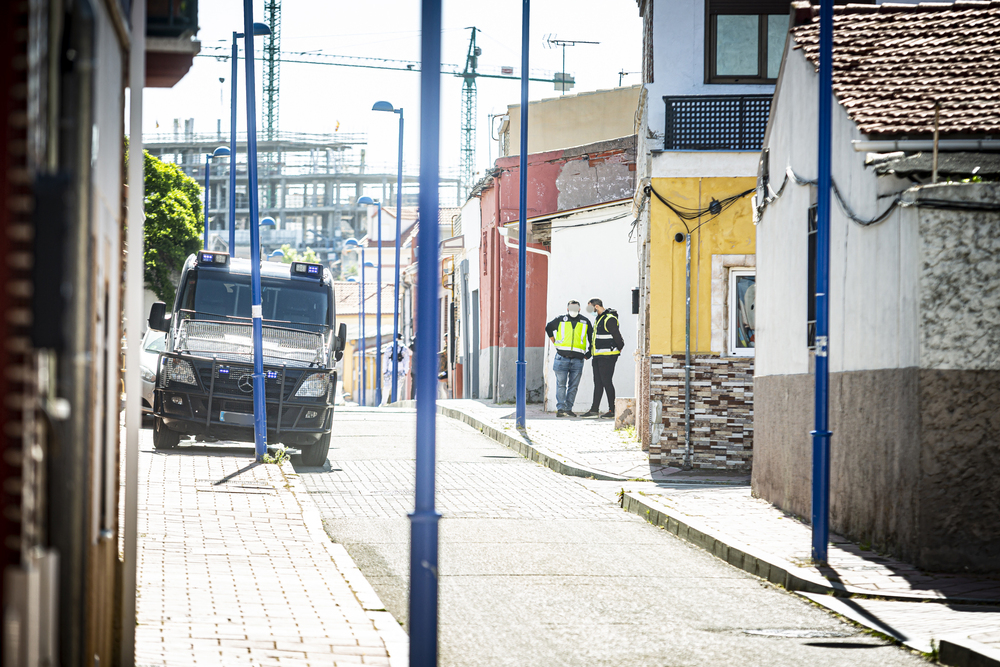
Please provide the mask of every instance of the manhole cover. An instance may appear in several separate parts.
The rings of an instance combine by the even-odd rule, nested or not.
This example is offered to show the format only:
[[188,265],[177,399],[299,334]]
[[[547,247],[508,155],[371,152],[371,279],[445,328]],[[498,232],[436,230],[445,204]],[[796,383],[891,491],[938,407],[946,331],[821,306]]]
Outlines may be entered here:
[[829,631],[794,629],[758,629],[754,630],[743,630],[744,634],[759,636],[791,638],[840,638],[853,636],[850,633]]

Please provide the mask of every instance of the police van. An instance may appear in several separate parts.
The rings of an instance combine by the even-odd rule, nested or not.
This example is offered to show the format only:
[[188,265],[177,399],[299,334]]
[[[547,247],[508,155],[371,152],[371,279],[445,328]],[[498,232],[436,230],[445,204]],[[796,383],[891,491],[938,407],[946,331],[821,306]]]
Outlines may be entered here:
[[[160,449],[176,448],[182,436],[194,435],[227,440],[254,442],[253,363],[250,260],[231,258],[227,253],[200,251],[185,261],[171,313],[161,301],[152,305],[148,322],[151,329],[166,332],[164,351],[159,355],[153,404],[155,448]],[[303,464],[316,467],[324,464],[330,444],[337,376],[335,365],[342,357],[347,335],[345,323],[335,333],[336,321],[332,274],[319,264],[300,262],[288,264],[263,262],[260,269],[267,432],[267,443],[279,443],[300,450]]]

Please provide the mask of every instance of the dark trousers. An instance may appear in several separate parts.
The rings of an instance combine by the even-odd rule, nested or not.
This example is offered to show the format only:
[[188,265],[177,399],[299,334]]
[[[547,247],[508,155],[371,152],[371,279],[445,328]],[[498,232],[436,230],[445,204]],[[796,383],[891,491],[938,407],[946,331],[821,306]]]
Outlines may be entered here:
[[615,391],[613,382],[614,368],[620,355],[599,355],[592,357],[592,363],[594,379],[594,396],[591,411],[599,411],[602,397],[606,392],[610,412],[615,410]]

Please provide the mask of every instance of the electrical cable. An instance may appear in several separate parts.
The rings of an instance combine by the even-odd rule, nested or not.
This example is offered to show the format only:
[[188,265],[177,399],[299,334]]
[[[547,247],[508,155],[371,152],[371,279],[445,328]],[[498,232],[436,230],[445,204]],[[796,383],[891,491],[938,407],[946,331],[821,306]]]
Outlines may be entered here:
[[[651,184],[643,188],[647,195],[651,193],[664,205],[678,216],[684,226],[687,233],[689,234],[715,219],[724,211],[742,198],[754,192],[756,189],[750,189],[738,194],[727,197],[721,200],[713,200],[708,207],[698,209],[686,207],[669,201],[654,189]],[[712,215],[709,219],[698,224],[693,230],[686,222],[700,219],[706,215]]]

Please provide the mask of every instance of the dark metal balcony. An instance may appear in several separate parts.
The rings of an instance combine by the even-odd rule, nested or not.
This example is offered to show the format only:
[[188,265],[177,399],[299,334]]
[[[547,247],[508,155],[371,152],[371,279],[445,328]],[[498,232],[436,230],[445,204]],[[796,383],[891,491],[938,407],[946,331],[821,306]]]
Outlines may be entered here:
[[761,149],[769,115],[772,96],[768,95],[747,95],[743,96],[664,96],[666,111],[664,150],[722,150],[757,151]]
[[198,27],[198,0],[148,0],[147,11],[147,35],[153,37],[163,37],[174,38],[196,34]]

